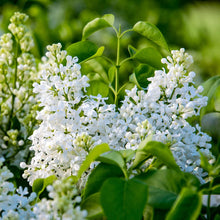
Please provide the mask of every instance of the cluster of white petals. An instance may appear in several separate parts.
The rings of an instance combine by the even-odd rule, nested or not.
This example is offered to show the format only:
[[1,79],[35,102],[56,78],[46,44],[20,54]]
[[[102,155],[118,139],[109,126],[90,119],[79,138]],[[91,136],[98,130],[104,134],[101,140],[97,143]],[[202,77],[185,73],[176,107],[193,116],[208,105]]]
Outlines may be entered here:
[[155,76],[147,79],[151,82],[150,83],[146,92],[142,90],[139,92],[135,86],[131,91],[127,91],[127,95],[120,109],[120,122],[122,127],[126,127],[126,132],[123,141],[125,148],[132,149],[136,149],[141,141],[148,136],[152,134],[153,140],[160,141],[168,145],[172,152],[177,163],[183,171],[194,173],[202,182],[202,178],[205,174],[200,166],[200,155],[199,151],[204,154],[207,158],[211,159],[212,155],[210,151],[211,146],[210,142],[212,138],[202,131],[198,124],[194,127],[187,121],[190,117],[199,115],[200,110],[202,107],[207,105],[207,97],[204,97],[200,94],[203,89],[200,85],[197,89],[193,80],[195,76],[195,73],[188,70],[193,61],[192,56],[185,53],[184,49],[177,50],[172,51],[172,57],[162,59],[162,63],[167,64],[168,73],[165,69],[161,70],[155,71]]
[[105,142],[112,145],[108,134],[111,133],[112,122],[115,117],[115,109],[114,105],[106,105],[105,99],[100,96],[93,97],[93,96],[88,97],[85,92],[87,87],[89,86],[87,77],[81,75],[80,66],[77,62],[77,57],[66,56],[66,51],[61,51],[61,44],[56,44],[47,47],[48,51],[43,59],[43,63],[40,67],[40,83],[34,83],[34,91],[37,95],[42,110],[38,112],[37,119],[42,121],[38,129],[36,129],[31,137],[32,143],[31,150],[36,151],[30,165],[23,163],[20,166],[29,168],[23,174],[23,178],[27,178],[31,185],[36,178],[43,178],[54,174],[59,178],[77,174],[80,166],[91,148],[100,143]]
[[31,220],[52,220],[50,219],[59,220],[68,220],[72,219],[77,220],[85,220],[87,215],[87,211],[85,210],[81,210],[79,203],[81,202],[81,198],[82,197],[78,196],[78,192],[74,184],[75,183],[72,183],[71,179],[67,178],[68,179],[61,180],[57,180],[53,183],[52,187],[51,185],[47,187],[47,189],[49,193],[49,199],[48,200],[44,198],[39,202],[37,203],[33,209],[34,214],[35,213],[36,217]]
[[166,69],[155,71],[155,76],[148,79],[150,82],[147,91],[142,90],[140,91],[135,87],[127,93],[120,109],[117,112],[114,105],[105,104],[105,99],[100,96],[87,96],[85,92],[89,85],[87,76],[81,76],[80,67],[77,63],[77,59],[66,55],[66,51],[61,51],[61,44],[48,46],[48,51],[43,59],[40,75],[40,83],[34,83],[34,91],[37,95],[42,110],[38,112],[37,119],[42,121],[39,128],[31,135],[32,145],[31,150],[36,152],[29,165],[21,163],[22,168],[27,168],[22,176],[32,184],[35,179],[40,178],[44,178],[54,174],[59,178],[76,175],[81,164],[91,149],[96,145],[104,142],[109,144],[112,149],[131,149],[136,150],[141,141],[150,135],[154,140],[163,142],[169,146],[177,163],[183,171],[190,172],[196,175],[202,181],[205,174],[200,166],[200,151],[207,157],[211,159],[212,155],[210,151],[211,145],[211,137],[202,132],[199,125],[193,126],[186,120],[193,116],[199,115],[200,109],[207,104],[207,97],[201,96],[202,86],[196,88],[193,80],[195,76],[195,72],[190,72],[189,68],[193,61],[191,56],[185,53],[184,49],[177,51],[172,51],[172,56],[162,60],[162,62],[167,64],[168,73]]
[[7,167],[2,165],[4,161],[3,157],[1,157],[0,160],[0,219],[5,220],[11,219],[16,220],[28,220],[35,216],[35,215],[32,211],[32,206],[31,204],[36,197],[36,193],[31,193],[31,194],[28,198],[28,192],[27,188],[24,188],[20,187],[16,189],[13,183],[9,182],[9,179],[13,177],[13,174],[9,171]]

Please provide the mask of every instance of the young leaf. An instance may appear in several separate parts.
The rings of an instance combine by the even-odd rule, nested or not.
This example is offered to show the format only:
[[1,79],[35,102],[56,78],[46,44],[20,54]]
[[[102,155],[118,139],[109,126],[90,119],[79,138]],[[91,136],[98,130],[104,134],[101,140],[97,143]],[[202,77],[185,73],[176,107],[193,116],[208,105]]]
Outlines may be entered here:
[[87,38],[93,33],[101,29],[113,26],[114,22],[114,16],[110,14],[106,14],[108,15],[105,15],[101,18],[97,18],[91,21],[84,27],[82,35],[82,40],[85,40]]
[[79,41],[79,42],[71,44],[66,50],[68,55],[71,55],[72,57],[77,56],[79,60],[79,63],[93,56],[97,53],[100,54],[100,50],[103,50],[103,47],[102,49],[98,49],[98,47],[93,43],[89,41]]
[[83,162],[78,172],[77,177],[80,178],[83,173],[84,172],[88,169],[91,163],[96,160],[97,157],[103,153],[104,153],[110,150],[109,146],[107,145],[109,144],[104,143],[99,145],[98,145],[93,148],[89,153],[86,158]]
[[101,189],[101,187],[105,180],[112,177],[122,177],[124,176],[122,171],[118,166],[109,164],[101,163],[98,165],[97,165],[89,176],[88,181],[87,181],[83,195],[83,199],[85,199],[92,194],[96,193],[97,192]]
[[146,47],[148,48],[144,48],[136,52],[133,57],[135,59],[142,63],[148,64],[153,67],[157,69],[161,69],[163,66],[163,64],[161,62],[162,57],[161,55],[155,48],[151,47]]
[[199,214],[202,207],[202,194],[201,192],[197,192],[194,188],[183,188],[180,194],[174,204],[172,208],[169,212],[166,218],[166,220],[177,220],[175,219],[182,220],[194,220],[198,219]]
[[108,220],[140,220],[142,217],[144,209],[147,199],[148,188],[143,182],[136,180],[132,179],[126,180],[118,178],[111,178],[106,180],[103,185],[101,189],[101,197],[100,195],[101,204],[104,210],[104,212]]
[[159,46],[166,49],[167,50],[169,50],[168,47],[167,43],[165,39],[159,29],[154,25],[148,22],[140,21],[133,26],[133,31],[134,31],[140,34],[145,37],[149,40],[152,41]]
[[83,209],[87,211],[88,213],[87,218],[90,219],[102,219],[100,218],[104,215],[103,210],[100,203],[100,194],[99,192],[91,195],[82,202],[81,207]]

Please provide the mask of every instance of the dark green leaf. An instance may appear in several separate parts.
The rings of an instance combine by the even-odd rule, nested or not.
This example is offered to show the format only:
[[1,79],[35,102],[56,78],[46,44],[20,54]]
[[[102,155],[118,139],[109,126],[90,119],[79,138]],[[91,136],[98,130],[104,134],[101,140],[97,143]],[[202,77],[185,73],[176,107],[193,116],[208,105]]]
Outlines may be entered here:
[[92,172],[89,176],[88,180],[86,184],[83,196],[83,198],[86,198],[92,194],[98,192],[100,189],[104,181],[112,177],[121,177],[123,176],[123,172],[122,171],[118,166],[109,164],[101,163],[92,171]]
[[100,53],[100,51],[98,52],[98,47],[93,43],[89,41],[79,41],[79,42],[71,44],[66,50],[67,50],[67,54],[73,56],[71,57],[77,56],[79,60],[79,63],[95,55],[96,53]]
[[111,178],[106,180],[103,185],[101,189],[101,204],[104,210],[104,212],[108,220],[139,220],[142,218],[143,212],[147,199],[147,192],[148,190],[146,184],[134,179],[125,180],[117,178]]
[[82,202],[81,207],[83,209],[87,211],[88,213],[87,218],[90,219],[100,219],[103,215],[103,210],[100,203],[100,194],[99,192],[91,195]]
[[44,179],[43,178],[39,178],[34,181],[33,184],[32,188],[33,192],[35,192],[37,194],[38,198],[39,196],[45,189],[48,185],[52,185],[56,178],[56,176],[54,175],[52,175]]
[[136,68],[135,69],[135,75],[138,82],[140,86],[140,87],[144,88],[148,88],[147,87],[150,82],[146,79],[154,76],[154,73],[155,69],[150,66],[146,64],[141,64]]
[[106,15],[105,15],[101,18],[97,18],[91,21],[84,27],[82,35],[82,39],[85,40],[87,38],[93,33],[101,29],[113,26],[114,22],[114,16],[110,14]]
[[148,48],[144,48],[138,51],[137,51],[133,57],[135,59],[142,63],[148,64],[153,67],[157,69],[161,69],[163,66],[163,64],[161,62],[162,57],[161,55],[155,48],[151,47],[146,47]]
[[137,49],[130,45],[128,47],[128,51],[131,57],[132,57],[136,54],[137,50]]
[[109,144],[104,143],[99,145],[98,145],[93,148],[89,153],[86,158],[83,162],[78,172],[77,177],[80,178],[83,173],[84,172],[89,168],[91,163],[96,160],[97,157],[103,153],[109,151],[110,149],[108,145]]
[[193,188],[183,188],[180,194],[174,204],[172,208],[169,212],[166,218],[166,220],[177,220],[175,219],[182,220],[197,220],[202,206],[202,196],[201,192],[196,192],[198,191]]
[[171,208],[178,195],[178,194],[181,190],[181,189],[186,183],[182,175],[173,170],[167,169],[163,169],[165,170],[150,170],[146,173],[144,173],[135,177],[136,178],[146,183],[149,189],[148,201],[147,203],[153,207],[156,208],[165,210]]
[[154,42],[154,43],[167,50],[168,50],[168,46],[166,41],[159,29],[154,25],[148,22],[140,21],[134,25],[133,30],[138,33],[145,37],[149,40]]

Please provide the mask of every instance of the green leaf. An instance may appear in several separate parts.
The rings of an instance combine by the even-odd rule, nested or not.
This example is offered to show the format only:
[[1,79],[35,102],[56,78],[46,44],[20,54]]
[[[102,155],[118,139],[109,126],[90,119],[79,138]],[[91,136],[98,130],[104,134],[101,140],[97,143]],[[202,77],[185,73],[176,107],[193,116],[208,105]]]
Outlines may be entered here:
[[39,178],[37,179],[33,182],[32,191],[36,193],[39,198],[40,195],[45,189],[48,185],[53,185],[51,184],[55,181],[56,177],[55,175],[52,175],[44,179],[43,178]]
[[126,162],[128,162],[134,157],[135,153],[135,151],[130,149],[126,149],[124,150],[119,150],[120,153]]
[[155,208],[161,209],[165,210],[171,208],[178,195],[185,183],[183,176],[176,172],[176,171],[168,169],[163,169],[165,170],[150,170],[146,173],[141,174],[135,177],[137,179],[141,180],[141,181],[146,183],[149,189],[148,199],[147,204]]
[[113,26],[114,22],[114,16],[110,14],[106,15],[105,15],[101,18],[96,18],[88,23],[86,25],[83,30],[82,36],[82,40],[85,40],[87,38],[93,33],[101,29]]
[[135,72],[129,76],[129,81],[135,83],[139,89],[147,88],[147,87],[150,82],[149,83],[148,78],[154,76],[154,74],[155,68],[152,67],[147,64],[140,64],[136,69],[135,67]]
[[161,62],[162,57],[161,55],[155,48],[151,47],[146,47],[148,48],[144,48],[136,52],[133,57],[135,59],[142,63],[148,64],[153,67],[157,69],[161,69],[164,65]]
[[107,74],[107,73],[101,62],[98,61],[93,59],[94,60],[89,60],[86,64],[85,74],[88,74],[88,72],[93,72],[99,74],[100,77],[102,81],[106,83],[107,85],[109,84],[109,80]]
[[101,189],[101,204],[104,210],[104,212],[108,220],[141,220],[143,212],[147,199],[147,194],[148,188],[145,184],[137,180],[132,179],[126,180],[118,178],[111,178],[106,180],[103,185]]
[[128,45],[128,51],[131,57],[132,57],[136,54],[137,50],[137,49],[130,45]]
[[122,156],[118,151],[112,151],[114,150],[107,152],[98,157],[97,160],[102,162],[105,163],[112,164],[118,166],[122,169],[125,167],[125,162]]
[[97,160],[103,162],[103,163],[112,164],[117,166],[120,167],[123,172],[125,176],[126,177],[127,177],[127,173],[125,160],[124,159],[120,152],[116,151],[111,151],[107,152],[98,157]]
[[136,168],[140,166],[145,160],[151,156],[151,154],[149,153],[144,152],[146,151],[142,151],[147,144],[148,142],[152,141],[152,135],[150,135],[146,137],[140,144],[137,151],[136,152],[135,159],[132,165],[133,168]]
[[100,50],[104,50],[102,49],[98,49],[98,47],[93,43],[89,41],[79,41],[79,42],[71,44],[66,50],[68,55],[71,55],[72,57],[77,56],[79,60],[79,63],[93,56],[97,53],[100,54]]
[[171,168],[177,171],[180,171],[180,169],[178,165],[177,165],[175,160],[172,154],[172,153],[168,147],[169,146],[167,146],[161,142],[154,141],[150,141],[146,143],[145,139],[140,145],[140,146],[137,151],[137,152],[141,151],[147,154],[145,155],[147,156],[150,154],[157,157],[157,158],[170,168]]
[[114,81],[116,68],[115,66],[111,66],[108,71],[108,78],[110,83],[112,83]]
[[126,90],[131,90],[135,85],[135,84],[131,82],[128,82],[126,83],[122,86],[120,88],[118,92],[118,100],[120,100],[120,101],[124,99],[124,97],[126,94]]
[[202,118],[206,113],[218,111],[220,110],[219,104],[220,96],[220,76],[215,76],[213,77],[212,77],[203,83],[202,85],[204,89],[202,93],[202,95],[207,96],[208,98],[208,102],[207,106],[203,107],[200,112],[200,117]]
[[179,220],[194,220],[198,219],[202,205],[202,194],[201,192],[197,192],[194,188],[183,188],[181,192],[170,211],[169,212],[166,218],[166,220],[174,220],[178,219]]
[[96,158],[100,155],[105,152],[110,151],[110,148],[108,144],[104,143],[103,144],[97,145],[90,151],[86,158],[83,162],[78,172],[77,177],[80,178],[83,173],[84,172],[89,168],[91,163],[96,160]]
[[163,35],[158,28],[154,25],[148,22],[140,21],[133,26],[133,31],[134,31],[140,34],[145,37],[149,40],[153,42],[159,46],[166,49],[167,50],[169,50],[168,47],[167,43]]
[[103,97],[108,97],[109,91],[109,86],[101,80],[93,80],[89,82],[90,84],[89,88],[88,86],[87,89],[87,95],[92,95],[97,96],[99,94]]
[[81,207],[82,209],[87,211],[88,213],[87,218],[90,219],[99,219],[104,215],[103,212],[102,205],[101,207],[100,200],[100,194],[99,192],[91,195],[82,202]]
[[101,163],[98,165],[97,165],[89,176],[88,181],[87,181],[83,195],[83,200],[92,194],[93,194],[97,192],[101,189],[101,187],[105,180],[112,177],[123,177],[124,175],[122,171],[118,166],[109,164]]

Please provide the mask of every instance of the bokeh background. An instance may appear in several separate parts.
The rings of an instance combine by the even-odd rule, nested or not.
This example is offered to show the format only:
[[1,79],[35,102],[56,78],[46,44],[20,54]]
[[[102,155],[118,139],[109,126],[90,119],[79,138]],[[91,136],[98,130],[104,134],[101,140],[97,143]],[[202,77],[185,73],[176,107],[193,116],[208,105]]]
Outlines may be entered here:
[[[200,76],[199,80],[204,81],[211,76],[220,74],[220,2],[217,0],[196,1],[192,0],[111,0],[39,0],[0,0],[0,32],[6,32],[10,16],[16,11],[26,12],[30,17],[30,23],[37,47],[35,49],[35,55],[39,57],[44,54],[46,45],[59,42],[65,47],[74,42],[81,40],[81,36],[82,30],[86,23],[95,18],[111,12],[116,18],[116,22],[121,24],[123,29],[131,28],[136,22],[141,20],[150,22],[156,25],[164,35],[171,49],[183,47],[194,56],[196,73]],[[135,45],[141,45],[143,40],[134,35],[128,35],[124,42],[125,48],[121,48],[126,54],[128,44]],[[108,48],[114,48],[114,39],[108,31],[104,31],[99,41],[100,44],[113,44]],[[114,54],[113,50],[108,52]]]
[[[83,27],[91,20],[109,13],[114,14],[116,19],[116,27],[121,23],[122,31],[131,28],[138,21],[147,21],[153,23],[160,29],[168,43],[170,49],[178,49],[184,47],[189,53],[193,55],[195,63],[193,69],[197,74],[196,82],[199,84],[212,77],[220,74],[220,0],[205,0],[201,1],[191,0],[97,0],[0,0],[0,34],[8,31],[9,18],[16,11],[24,12],[30,16],[29,22],[35,41],[35,47],[33,53],[39,58],[44,55],[47,45],[55,43],[61,42],[64,48],[73,43],[81,40]],[[213,115],[209,116],[203,124],[203,128],[212,135],[216,151],[215,155],[219,155],[220,149],[220,85],[218,91],[215,95],[215,101],[218,104]],[[115,38],[111,30],[106,29],[91,36],[91,40],[95,41],[97,44],[106,46],[105,53],[114,59],[116,48],[116,43]],[[127,47],[129,44],[139,48],[146,43],[144,39],[137,35],[130,33],[122,40],[121,51],[122,57],[128,56]],[[129,66],[127,66],[129,73]]]

